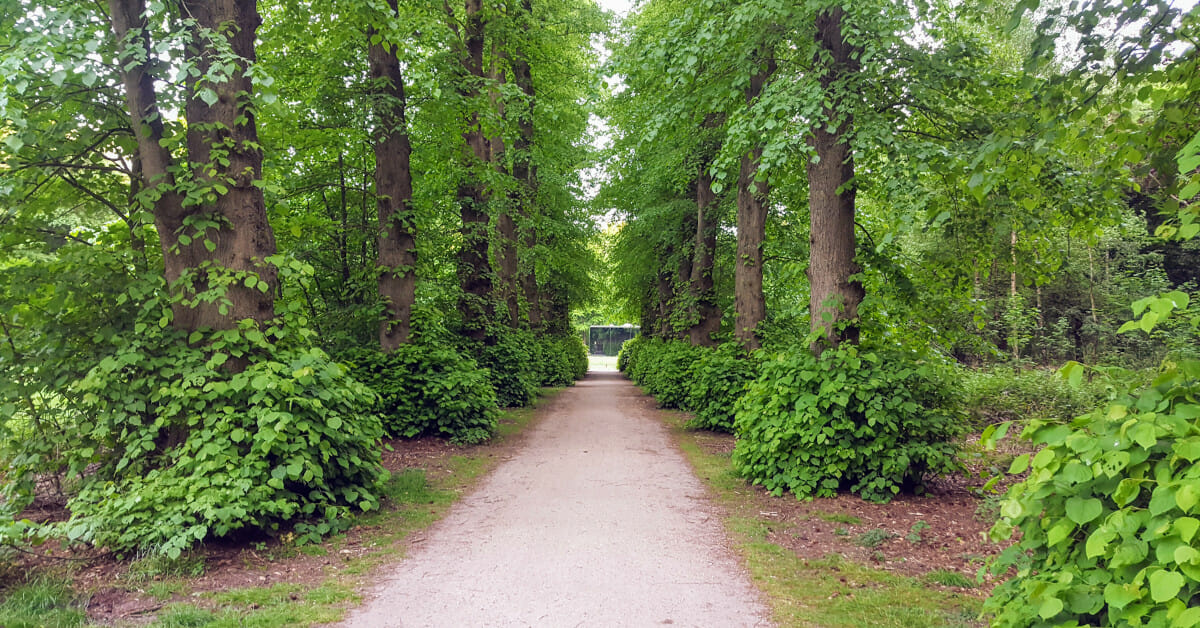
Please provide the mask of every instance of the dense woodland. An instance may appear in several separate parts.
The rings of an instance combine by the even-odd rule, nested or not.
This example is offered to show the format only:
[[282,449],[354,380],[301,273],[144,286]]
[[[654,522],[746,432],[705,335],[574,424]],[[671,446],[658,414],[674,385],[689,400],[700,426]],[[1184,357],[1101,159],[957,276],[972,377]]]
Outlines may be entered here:
[[[1008,578],[986,605],[996,625],[1200,625],[1200,211],[1200,11],[1160,2],[787,3],[770,0],[644,0],[622,20],[586,0],[112,0],[0,1],[0,460],[0,546],[21,550],[48,541],[175,556],[205,541],[259,529],[316,541],[380,505],[382,437],[438,436],[470,445],[492,435],[500,408],[530,404],[539,386],[567,386],[587,370],[579,325],[638,323],[643,334],[623,347],[619,366],[665,406],[692,410],[694,427],[735,433],[734,470],[769,491],[809,499],[848,491],[881,502],[959,469],[963,435],[981,432],[985,445],[1021,431],[1037,448],[1011,463],[1025,479],[1009,489],[992,537],[1017,540],[990,568]],[[61,501],[70,518],[38,524],[20,516],[35,499]]]

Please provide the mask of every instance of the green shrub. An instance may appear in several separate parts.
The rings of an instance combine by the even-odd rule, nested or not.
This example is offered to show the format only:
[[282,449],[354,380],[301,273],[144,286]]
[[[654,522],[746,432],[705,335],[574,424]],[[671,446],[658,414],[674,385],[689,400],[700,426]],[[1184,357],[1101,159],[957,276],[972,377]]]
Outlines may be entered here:
[[759,375],[737,405],[735,424],[739,439],[732,455],[736,471],[777,495],[789,490],[799,497],[830,496],[847,489],[871,501],[887,501],[901,491],[921,490],[925,474],[944,474],[957,468],[953,438],[961,432],[960,421],[950,407],[949,391],[942,368],[900,350],[874,350],[845,343],[816,357],[805,347],[783,352],[762,364]]
[[[1054,372],[1037,369],[1016,371],[1006,365],[987,370],[965,370],[959,378],[965,394],[964,405],[974,426],[981,426],[999,422],[1039,418],[1065,421],[1089,411],[1112,394],[1112,379],[1102,376],[1093,378],[1086,386],[1071,386]],[[1132,373],[1124,372],[1117,377],[1120,382],[1136,378]]]
[[626,356],[627,373],[633,382],[643,387],[646,392],[656,397],[661,408],[689,409],[687,403],[690,390],[689,368],[709,350],[701,347],[696,347],[685,341],[656,339],[640,340],[640,336],[625,343],[621,353]]
[[378,351],[361,349],[347,353],[343,357],[350,365],[354,377],[371,387],[382,398],[382,418],[384,430],[390,435],[411,438],[430,435],[470,444],[487,440],[494,432],[499,414],[496,397],[487,372],[479,368],[474,361],[463,357],[452,348],[415,343],[404,345],[386,355]]
[[695,429],[704,429],[732,433],[734,429],[734,410],[737,402],[745,392],[747,385],[757,377],[757,361],[753,358],[746,356],[739,344],[727,343],[712,351],[707,351],[693,364],[689,373],[690,383],[687,404],[696,415],[686,426]]
[[1016,576],[996,588],[985,606],[999,626],[1200,626],[1200,361],[1184,361],[1171,365],[1142,393],[1126,396],[1070,422],[1032,421],[1022,435],[1043,447],[1035,456],[1023,455],[1014,460],[1011,472],[1029,471],[1028,479],[1010,488],[991,533],[993,540],[1005,541],[1016,529],[1022,536],[989,566],[994,573],[1003,574],[1015,569]]
[[236,329],[186,335],[166,327],[170,313],[152,304],[132,335],[113,338],[113,350],[73,386],[87,420],[74,427],[68,461],[71,473],[82,477],[79,492],[68,502],[73,517],[61,527],[69,540],[86,540],[122,552],[138,550],[176,556],[197,542],[245,528],[276,529],[283,524],[310,521],[312,534],[323,534],[343,525],[352,509],[369,510],[378,506],[377,490],[386,473],[380,465],[379,439],[382,433],[374,393],[348,376],[346,369],[318,350],[294,346],[292,337],[304,338],[302,331],[282,323],[261,331],[253,321],[245,321]]
[[559,336],[544,336],[537,339],[533,344],[531,357],[537,382],[542,386],[558,387],[571,385],[587,373],[587,351],[581,339],[573,333]]
[[500,407],[523,407],[529,405],[536,396],[538,384],[534,361],[535,353],[533,336],[529,331],[500,328],[495,333],[495,343],[476,348],[479,365],[487,369]]
[[618,353],[617,360],[617,369],[633,379],[633,369],[639,364],[639,355],[642,350],[649,341],[649,339],[641,334],[624,342]]

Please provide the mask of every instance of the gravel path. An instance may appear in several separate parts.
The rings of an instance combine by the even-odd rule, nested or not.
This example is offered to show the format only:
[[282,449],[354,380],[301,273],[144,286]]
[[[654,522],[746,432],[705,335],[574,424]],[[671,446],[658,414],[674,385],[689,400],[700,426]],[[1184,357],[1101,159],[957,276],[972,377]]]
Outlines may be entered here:
[[574,387],[564,391],[539,412],[544,413],[515,457],[500,466],[428,533],[426,540],[382,578],[366,604],[352,613],[345,625],[356,627],[592,626],[596,627],[673,625],[705,627],[768,626],[768,612],[732,553],[705,490],[654,415],[652,403],[615,372],[593,372]]

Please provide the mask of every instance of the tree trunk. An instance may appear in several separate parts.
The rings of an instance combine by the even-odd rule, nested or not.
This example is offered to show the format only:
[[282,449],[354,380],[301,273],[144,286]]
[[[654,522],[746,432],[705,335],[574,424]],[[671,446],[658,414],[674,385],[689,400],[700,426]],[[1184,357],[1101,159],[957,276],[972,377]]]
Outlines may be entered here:
[[697,321],[688,331],[690,343],[697,346],[714,346],[718,343],[712,336],[720,330],[721,314],[714,288],[713,274],[717,236],[720,224],[716,217],[716,197],[711,188],[712,180],[707,171],[707,164],[703,164],[700,169],[697,181],[696,199],[697,205],[697,221],[695,233],[694,258],[690,280],[690,284],[695,304]]
[[490,152],[481,124],[481,117],[478,110],[479,88],[486,78],[483,59],[485,37],[482,10],[482,0],[465,0],[464,23],[464,51],[462,62],[465,72],[459,89],[468,109],[466,116],[466,130],[463,135],[465,142],[461,179],[456,192],[460,209],[462,242],[458,258],[458,273],[462,290],[459,303],[464,335],[471,340],[485,341],[489,338],[488,325],[494,319],[493,280],[489,257],[489,222],[487,189],[479,171],[489,160]]
[[[378,290],[385,307],[379,333],[380,347],[385,352],[393,351],[410,339],[412,310],[415,300],[417,255],[411,204],[412,197],[411,146],[406,117],[407,104],[401,64],[397,57],[395,44],[389,47],[382,42],[369,46],[368,58],[380,128],[373,147],[376,159],[375,180],[379,229],[377,263],[379,269]],[[392,18],[397,12],[397,0],[388,0]]]
[[[749,352],[762,346],[756,333],[758,326],[765,317],[765,298],[763,292],[763,246],[769,189],[766,181],[756,181],[763,147],[759,146],[741,158],[737,195],[737,241],[735,267],[735,337]],[[776,68],[775,59],[768,59],[764,68],[752,77],[746,93],[747,104],[752,106],[765,87]]]
[[[854,118],[838,92],[847,76],[859,71],[858,52],[843,36],[843,11],[839,6],[818,13],[816,20],[816,39],[820,49],[814,61],[819,67],[829,61],[819,79],[827,96],[822,118],[814,126],[810,141],[816,155],[807,166],[810,199],[810,260],[809,269],[811,330],[823,332],[826,347],[833,347],[843,341],[858,342],[857,309],[864,296],[863,284],[849,278],[861,270],[856,263],[855,214],[854,163],[849,138]],[[824,348],[819,344],[812,349],[819,352]],[[828,127],[836,123],[833,133]]]
[[[228,329],[247,318],[262,322],[274,317],[274,297],[277,290],[277,270],[265,260],[276,252],[274,236],[267,220],[262,190],[255,185],[261,178],[262,156],[257,144],[255,119],[246,95],[254,89],[245,67],[237,66],[221,83],[200,83],[189,90],[186,105],[188,159],[196,184],[208,193],[203,202],[186,204],[176,189],[171,169],[177,165],[162,144],[164,133],[150,69],[155,62],[146,30],[144,0],[108,0],[114,34],[127,45],[121,72],[142,166],[143,184],[163,191],[152,208],[163,252],[165,277],[174,290],[182,290],[185,301],[173,303],[174,327],[189,331],[203,328]],[[252,64],[255,60],[254,40],[261,21],[254,0],[185,1],[184,8],[196,21],[197,29],[184,53],[204,76],[210,71],[217,48],[203,33],[222,33],[230,51]],[[238,280],[225,288],[224,298],[212,301],[187,298],[210,288],[206,273],[222,270],[255,274],[257,281]]]
[[[535,222],[537,195],[537,169],[532,156],[535,128],[533,118],[536,97],[528,51],[519,50],[509,58],[514,82],[525,97],[525,105],[517,116],[518,133],[513,146],[513,176],[521,187],[517,202],[518,228],[521,244],[527,254],[532,254],[539,241]],[[542,324],[538,293],[539,289],[533,260],[519,265],[519,280],[527,308],[530,327],[535,330],[541,329]],[[527,32],[538,26],[533,16],[533,0],[523,0],[520,4],[521,14],[529,22],[523,27]]]

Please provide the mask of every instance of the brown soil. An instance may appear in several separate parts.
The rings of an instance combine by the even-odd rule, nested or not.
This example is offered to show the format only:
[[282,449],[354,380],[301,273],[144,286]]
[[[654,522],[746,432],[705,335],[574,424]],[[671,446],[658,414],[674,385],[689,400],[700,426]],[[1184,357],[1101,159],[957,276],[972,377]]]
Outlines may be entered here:
[[[754,501],[757,518],[768,525],[768,540],[808,560],[838,555],[855,562],[918,578],[935,571],[953,571],[975,581],[985,561],[1005,548],[986,539],[986,534],[997,516],[999,494],[1016,479],[1007,477],[989,491],[983,487],[998,471],[1005,472],[1014,453],[1024,449],[1024,444],[1003,440],[999,451],[975,456],[962,474],[932,480],[925,496],[899,496],[887,504],[876,504],[848,494],[802,502],[789,493],[777,498],[758,486],[746,486],[746,495]],[[706,453],[730,457],[735,441],[733,435],[702,431],[687,433]],[[949,589],[984,596],[998,583],[990,577],[979,587]],[[963,442],[978,443],[979,434],[971,434]],[[678,425],[682,425],[686,416],[679,414]]]

